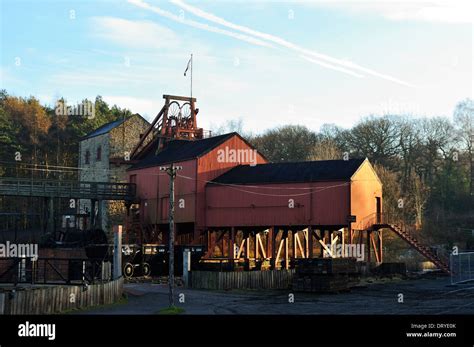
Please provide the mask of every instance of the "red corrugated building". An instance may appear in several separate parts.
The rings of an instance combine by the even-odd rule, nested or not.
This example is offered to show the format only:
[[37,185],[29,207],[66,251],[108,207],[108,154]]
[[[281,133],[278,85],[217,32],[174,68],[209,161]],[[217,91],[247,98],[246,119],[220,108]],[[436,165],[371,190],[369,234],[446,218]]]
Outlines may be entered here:
[[381,231],[370,231],[365,228],[364,220],[381,214],[382,198],[382,185],[368,159],[335,160],[291,163],[270,163],[236,132],[204,139],[204,131],[197,127],[196,116],[199,110],[195,107],[193,98],[164,95],[165,105],[150,126],[133,152],[132,156],[135,163],[128,171],[130,182],[136,184],[138,205],[131,213],[128,235],[138,226],[139,243],[167,243],[168,236],[169,178],[160,168],[172,164],[182,167],[175,181],[175,213],[176,239],[178,244],[196,244],[207,245],[206,258],[234,260],[243,258],[255,262],[271,260],[273,267],[289,266],[291,258],[323,256],[324,250],[329,251],[328,244],[358,242],[367,244],[369,257],[372,244],[377,262],[382,260],[382,242]]
[[[175,181],[175,219],[177,234],[177,240],[184,243],[198,242],[206,229],[206,184],[217,177],[234,167],[241,164],[258,164],[265,163],[266,159],[260,154],[244,139],[237,132],[205,139],[195,140],[171,140],[156,154],[156,146],[150,146],[147,153],[142,155],[142,159],[128,170],[130,182],[137,184],[137,192],[140,202],[140,217],[142,224],[147,227],[146,234],[155,234],[154,238],[146,241],[165,241],[167,236],[162,234],[168,230],[169,183],[168,175],[160,171],[160,167],[169,165],[173,163],[178,166],[182,166]],[[235,158],[230,157],[235,152]]]

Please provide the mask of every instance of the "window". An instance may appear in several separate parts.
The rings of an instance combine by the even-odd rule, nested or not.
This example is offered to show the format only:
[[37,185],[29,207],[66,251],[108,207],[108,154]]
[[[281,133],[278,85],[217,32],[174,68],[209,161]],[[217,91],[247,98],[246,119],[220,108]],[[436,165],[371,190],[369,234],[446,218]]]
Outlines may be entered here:
[[101,161],[102,152],[101,147],[100,145],[97,149],[97,154],[96,159],[97,161]]
[[85,164],[90,164],[90,152],[88,149],[85,154]]

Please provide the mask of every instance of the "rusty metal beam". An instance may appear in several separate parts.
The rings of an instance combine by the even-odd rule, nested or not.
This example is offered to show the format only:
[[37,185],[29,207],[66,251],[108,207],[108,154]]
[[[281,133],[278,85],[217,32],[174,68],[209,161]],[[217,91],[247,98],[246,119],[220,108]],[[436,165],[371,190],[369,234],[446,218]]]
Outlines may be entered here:
[[140,140],[134,148],[131,153],[130,158],[134,158],[137,153],[139,148],[141,147],[143,143],[150,133],[154,128],[163,114],[167,106],[168,105],[164,105],[151,124],[143,135]]
[[163,99],[173,100],[189,102],[196,102],[196,98],[187,97],[183,96],[169,95],[164,94],[166,95],[163,95]]

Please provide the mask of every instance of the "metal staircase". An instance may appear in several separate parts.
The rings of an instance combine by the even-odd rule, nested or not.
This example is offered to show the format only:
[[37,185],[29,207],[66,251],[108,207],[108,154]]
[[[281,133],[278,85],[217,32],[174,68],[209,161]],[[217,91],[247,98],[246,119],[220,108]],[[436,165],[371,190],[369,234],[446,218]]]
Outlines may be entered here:
[[358,224],[360,226],[356,229],[370,231],[386,228],[391,230],[436,266],[445,273],[449,274],[451,273],[448,259],[445,259],[441,256],[435,253],[428,247],[421,244],[414,236],[414,226],[408,226],[402,222],[396,222],[389,214],[372,214],[365,218]]

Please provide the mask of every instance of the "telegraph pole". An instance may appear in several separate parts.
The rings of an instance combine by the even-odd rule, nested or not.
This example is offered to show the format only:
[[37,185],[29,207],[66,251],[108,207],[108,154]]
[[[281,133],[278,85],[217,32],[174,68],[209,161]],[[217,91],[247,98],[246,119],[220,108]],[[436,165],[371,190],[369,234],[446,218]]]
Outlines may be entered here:
[[174,181],[177,175],[177,171],[183,168],[180,166],[176,166],[172,163],[170,167],[160,167],[160,171],[166,171],[166,172],[170,178],[170,185],[169,208],[169,299],[170,307],[174,307],[174,233],[175,235],[174,228],[175,227],[174,220]]

